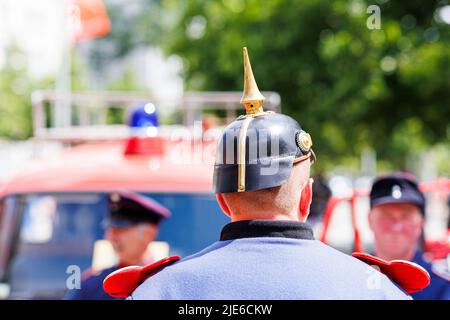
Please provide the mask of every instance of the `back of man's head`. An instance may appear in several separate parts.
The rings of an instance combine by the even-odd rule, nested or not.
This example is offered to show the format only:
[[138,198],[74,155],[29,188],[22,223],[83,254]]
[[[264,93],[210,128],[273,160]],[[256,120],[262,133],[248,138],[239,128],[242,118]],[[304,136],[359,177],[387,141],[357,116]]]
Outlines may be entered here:
[[[227,208],[223,209],[230,215],[233,220],[244,220],[269,219],[298,220],[300,204],[302,196],[311,197],[309,181],[310,169],[310,162],[309,160],[294,164],[288,180],[280,186],[258,190],[242,192],[237,192],[220,194]],[[304,199],[309,201],[307,205],[309,208],[310,199]],[[304,193],[303,189],[308,189]]]

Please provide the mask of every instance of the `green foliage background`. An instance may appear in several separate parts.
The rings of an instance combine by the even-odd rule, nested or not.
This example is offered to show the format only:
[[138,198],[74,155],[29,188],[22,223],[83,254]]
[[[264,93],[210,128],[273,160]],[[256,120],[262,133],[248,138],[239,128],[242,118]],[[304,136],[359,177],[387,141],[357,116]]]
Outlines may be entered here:
[[[437,18],[436,9],[448,5],[448,1],[328,0],[156,0],[150,1],[136,0],[126,5],[105,0],[113,31],[106,37],[92,41],[86,63],[74,68],[74,88],[91,88],[85,73],[94,72],[99,79],[111,61],[118,61],[137,48],[150,45],[162,47],[167,55],[177,54],[183,59],[185,88],[189,90],[242,90],[243,82],[242,47],[248,47],[256,79],[261,90],[277,91],[281,95],[283,112],[292,116],[312,135],[315,149],[319,159],[315,170],[326,171],[340,164],[358,171],[361,152],[368,149],[376,151],[379,169],[411,168],[411,163],[423,161],[423,153],[432,153],[442,175],[450,173],[450,125],[450,26]],[[50,83],[32,81],[26,77],[24,68],[13,67],[14,63],[7,63],[7,67],[0,72],[0,137],[19,139],[29,137],[31,132],[30,94],[33,88],[45,88]],[[119,82],[105,84],[105,89],[143,89],[127,71]],[[381,30],[371,30],[367,27],[368,5],[377,4],[381,11]]]
[[[446,3],[441,1],[377,1],[381,11],[381,30],[370,30],[366,24],[370,14],[365,11],[372,2],[367,1],[281,0],[266,1],[246,0],[211,1],[189,0],[183,6],[183,14],[170,33],[171,37],[164,43],[167,53],[178,53],[184,60],[186,81],[189,89],[220,90],[241,90],[243,80],[241,47],[248,46],[256,79],[261,90],[273,90],[281,93],[283,111],[294,117],[311,133],[319,159],[319,169],[331,168],[340,162],[354,164],[363,149],[374,148],[379,159],[389,167],[404,168],[409,159],[434,145],[444,144],[448,149],[450,133],[450,29],[448,24],[440,23],[434,19],[436,9]],[[196,24],[205,26],[201,37],[196,34],[190,36],[189,29]],[[166,5],[176,7],[180,5],[180,1],[168,1]],[[443,169],[449,171],[449,165],[444,165]]]
[[5,67],[0,72],[0,137],[15,139],[23,139],[31,135],[31,116],[30,114],[31,104],[30,95],[32,84],[26,74],[26,66],[25,57],[21,54],[17,48],[11,47],[6,50],[6,60]]

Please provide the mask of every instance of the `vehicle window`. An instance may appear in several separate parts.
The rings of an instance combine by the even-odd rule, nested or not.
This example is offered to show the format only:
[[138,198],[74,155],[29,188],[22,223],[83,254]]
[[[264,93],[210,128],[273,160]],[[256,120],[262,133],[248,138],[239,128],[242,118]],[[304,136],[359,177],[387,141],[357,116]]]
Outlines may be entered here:
[[205,248],[212,243],[219,240],[222,227],[231,220],[221,211],[214,194],[179,194],[157,193],[145,193],[144,195],[148,196],[170,209],[172,213],[172,217],[162,223],[159,234],[158,240],[167,242],[170,246],[170,254],[184,257]]
[[56,199],[52,196],[36,196],[34,197],[30,197],[24,214],[21,235],[20,233],[21,239],[24,243],[42,243],[49,242],[52,237],[54,221],[56,217]]
[[[22,216],[18,241],[9,274],[9,281],[11,285],[12,298],[62,298],[67,290],[66,281],[69,276],[66,272],[69,266],[78,266],[82,272],[91,266],[95,242],[104,237],[104,231],[100,225],[107,212],[107,197],[105,193],[95,194],[51,194],[27,195],[23,197],[22,210]],[[229,218],[222,213],[213,194],[149,193],[143,193],[169,208],[173,216],[168,220],[163,222],[157,240],[167,242],[169,246],[169,254],[184,257],[206,247],[219,239],[220,231],[224,224],[229,223]]]
[[106,212],[106,201],[104,195],[82,194],[67,195],[69,194],[50,195],[29,195],[24,198],[21,227],[20,228],[19,242],[11,265],[10,278],[12,297],[31,298],[61,298],[66,290],[67,268],[72,265],[78,266],[82,271],[90,266],[94,242],[104,236],[101,227],[101,221],[104,217]]

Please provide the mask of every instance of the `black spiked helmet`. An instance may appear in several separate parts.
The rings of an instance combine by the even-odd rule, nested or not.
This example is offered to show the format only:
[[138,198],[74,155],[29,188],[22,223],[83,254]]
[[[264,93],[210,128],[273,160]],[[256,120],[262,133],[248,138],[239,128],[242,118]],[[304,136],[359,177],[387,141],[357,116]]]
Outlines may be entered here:
[[260,92],[255,81],[246,48],[244,47],[243,51],[244,57],[244,93],[240,102],[245,106],[247,114],[239,117],[225,128],[217,147],[214,174],[213,187],[215,193],[222,193],[241,192],[264,189],[282,185],[288,179],[294,163],[310,158],[314,163],[315,157],[312,147],[312,141],[310,135],[301,128],[297,121],[285,115],[263,110],[263,103],[264,97]]

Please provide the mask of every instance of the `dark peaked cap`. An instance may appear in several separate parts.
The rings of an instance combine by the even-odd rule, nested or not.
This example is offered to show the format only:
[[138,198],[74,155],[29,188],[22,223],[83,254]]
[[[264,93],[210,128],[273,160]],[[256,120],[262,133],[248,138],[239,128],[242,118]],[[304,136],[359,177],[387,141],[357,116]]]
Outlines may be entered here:
[[370,194],[370,203],[371,209],[374,205],[397,203],[407,203],[415,205],[419,207],[423,215],[425,211],[425,198],[423,193],[419,189],[418,183],[413,175],[402,172],[398,172],[393,174],[377,178],[372,187]]
[[133,192],[121,190],[120,191],[116,191],[108,193],[108,201],[109,213],[104,222],[104,227],[129,227],[141,223],[149,223],[157,225],[163,220],[169,218],[171,215],[170,211],[166,208],[152,199]]

